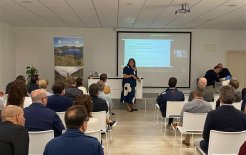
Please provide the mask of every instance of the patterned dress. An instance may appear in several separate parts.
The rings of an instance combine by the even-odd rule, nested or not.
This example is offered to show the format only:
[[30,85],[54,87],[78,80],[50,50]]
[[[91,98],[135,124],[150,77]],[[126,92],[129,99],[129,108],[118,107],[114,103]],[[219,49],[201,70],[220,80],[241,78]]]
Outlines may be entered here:
[[[135,94],[136,80],[132,77],[130,78],[123,78],[122,82],[122,86],[123,90],[122,88],[121,98],[121,102],[125,103],[134,104],[135,102]],[[137,70],[135,69],[133,69],[129,66],[125,66],[123,70],[123,74],[126,75],[133,75],[137,76]]]

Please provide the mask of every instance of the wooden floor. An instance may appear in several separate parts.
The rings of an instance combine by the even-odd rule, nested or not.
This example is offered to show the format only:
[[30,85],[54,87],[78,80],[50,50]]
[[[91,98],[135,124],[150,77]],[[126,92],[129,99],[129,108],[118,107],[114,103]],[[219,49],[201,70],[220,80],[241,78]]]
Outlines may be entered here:
[[103,144],[105,147],[105,154],[112,155],[173,155],[180,154],[180,150],[183,155],[194,155],[194,148],[193,144],[188,148],[183,146],[181,150],[180,139],[180,135],[178,134],[176,142],[174,136],[174,132],[172,129],[168,129],[165,136],[161,131],[159,126],[154,123],[154,110],[147,110],[146,113],[143,109],[136,112],[128,112],[122,109],[114,109],[113,111],[117,114],[113,117],[119,123],[113,128],[112,137],[112,141],[109,142],[108,146],[103,138]]

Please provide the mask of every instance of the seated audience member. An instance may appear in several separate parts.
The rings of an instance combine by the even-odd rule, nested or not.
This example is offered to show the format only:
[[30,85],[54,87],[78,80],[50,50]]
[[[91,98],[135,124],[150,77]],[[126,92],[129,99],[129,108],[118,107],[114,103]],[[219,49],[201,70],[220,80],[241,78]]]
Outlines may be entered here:
[[246,140],[240,148],[238,155],[245,155],[246,153]]
[[[242,98],[242,96],[240,92],[241,91],[236,91],[236,90],[239,86],[239,82],[235,79],[231,79],[228,84],[229,85],[233,87],[234,89],[235,87],[235,92],[234,96],[235,94],[234,98],[235,96],[234,102],[241,102]],[[216,102],[216,108],[220,106],[220,100],[219,98]]]
[[100,130],[99,123],[97,119],[95,118],[93,118],[92,113],[93,105],[92,98],[88,95],[82,95],[84,96],[80,96],[76,98],[74,105],[81,105],[85,106],[88,116],[89,119],[87,123],[87,130],[85,131],[91,131]]
[[[198,85],[204,87],[204,91],[203,100],[207,101],[208,102],[213,102],[214,100],[214,88],[212,87],[206,87],[207,83],[207,79],[203,77],[201,77],[200,79],[199,77]],[[188,101],[192,101],[194,97],[194,95],[193,91],[191,92],[190,92],[189,96]]]
[[243,102],[242,100],[241,111],[242,111],[246,113],[245,104],[246,106],[246,89],[245,87],[242,91],[242,98]]
[[[207,113],[212,110],[212,108],[211,104],[203,100],[203,96],[205,89],[204,91],[204,86],[198,85],[193,91],[194,98],[193,100],[189,102],[184,105],[182,111],[181,110],[180,122],[182,125],[183,118],[183,114],[184,112],[195,113]],[[181,142],[187,146],[190,146],[190,136],[188,133],[186,136],[185,134],[185,139]]]
[[220,63],[219,63],[216,65],[220,67],[220,70],[218,74],[219,78],[227,78],[229,75],[229,80],[231,78],[231,74],[229,70],[227,69],[229,68],[224,68],[222,64]]
[[220,80],[218,76],[219,70],[220,72],[220,67],[219,66],[215,66],[214,69],[208,70],[205,75],[204,77],[207,79],[207,86],[213,86],[214,88],[215,82],[220,82]]
[[40,80],[39,81],[39,86],[41,89],[45,89],[47,94],[47,96],[49,96],[53,95],[53,94],[47,91],[48,83],[48,81],[44,79]]
[[38,81],[39,83],[39,77],[38,76],[40,75],[33,75],[31,78],[30,83],[28,88],[28,92],[30,95],[32,91],[38,89],[39,89]]
[[[104,81],[102,82],[106,83],[108,78],[107,76],[108,75],[104,73],[100,75],[100,81]],[[106,94],[110,94],[111,92],[110,86],[105,85],[104,89],[103,90],[104,93]]]
[[9,94],[9,90],[12,84],[16,81],[18,81],[23,82],[26,86],[26,80],[24,76],[22,75],[20,75],[16,77],[15,81],[11,81],[13,82],[8,83],[6,87],[5,94]]
[[83,79],[79,77],[79,78],[76,79],[76,87],[82,91],[83,93],[84,94],[88,94],[87,90],[83,85]]
[[70,76],[68,78],[68,86],[65,90],[65,96],[69,97],[70,98],[74,101],[77,96],[82,96],[83,94],[83,92],[79,89],[76,87],[76,81],[74,77]]
[[[0,90],[0,116],[1,114],[2,109],[3,111],[4,105],[4,99],[3,101],[4,92]],[[1,121],[0,123],[1,125]]]
[[[157,102],[160,107],[160,111],[161,111],[163,117],[166,117],[166,111],[167,101],[184,101],[184,96],[183,92],[180,91],[176,88],[177,80],[175,77],[171,77],[170,79],[169,77],[169,83],[168,81],[169,88],[168,88],[157,97]],[[169,118],[169,121],[168,125],[172,125],[171,124],[173,120],[173,118]]]
[[234,102],[235,96],[235,90],[232,86],[228,85],[227,86],[223,86],[220,90],[220,97],[221,103],[222,105],[215,110],[209,112],[206,119],[204,127],[203,135],[203,139],[205,139],[200,142],[200,145],[202,149],[207,154],[209,141],[210,131],[213,130],[228,132],[235,132],[242,131],[246,130],[246,115],[242,112],[236,109],[232,104]]
[[28,155],[29,139],[29,137],[28,132],[26,128],[24,128],[25,119],[23,115],[23,109],[17,106],[13,105],[7,105],[3,110],[1,115],[3,122],[1,126],[0,124],[0,154],[3,155]]
[[105,84],[104,82],[100,80],[100,81],[97,82],[97,83],[99,87],[99,93],[98,97],[106,101],[107,104],[109,108],[109,113],[113,115],[115,114],[113,113],[112,112],[113,103],[111,99],[108,95],[105,94],[103,90],[104,90]]
[[76,155],[103,155],[104,153],[101,145],[97,139],[96,138],[85,135],[84,133],[87,129],[87,127],[88,115],[84,106],[78,105],[76,105],[71,107],[66,111],[65,116],[65,121],[67,128],[66,132],[60,136],[55,138],[48,142],[45,148],[43,155],[67,155],[71,154]]
[[9,91],[9,93],[7,99],[7,105],[14,105],[18,106],[22,108],[24,107],[24,101],[26,96],[28,96],[27,93],[26,85],[21,81],[14,81],[11,85],[8,91]]
[[56,112],[65,112],[69,107],[73,105],[73,100],[70,98],[66,96],[64,96],[65,86],[65,84],[61,82],[55,82],[52,87],[52,88],[54,95],[48,96],[48,98],[47,107],[55,111]]
[[[98,84],[94,83],[90,85],[89,88],[89,93],[92,98],[93,104],[93,110],[92,110],[93,112],[106,111],[107,114],[108,112],[108,107],[106,101],[98,97],[99,93],[99,88]],[[112,120],[108,117],[107,119],[107,123],[111,126],[115,126],[117,122]]]
[[64,130],[65,129],[63,124],[56,112],[46,107],[47,102],[47,98],[46,91],[42,89],[39,89],[32,91],[31,95],[32,101],[33,103],[28,107],[24,109],[24,115],[26,120],[25,125],[25,126],[28,130],[29,131],[37,131],[54,130],[54,136],[58,136],[62,134],[62,130]]

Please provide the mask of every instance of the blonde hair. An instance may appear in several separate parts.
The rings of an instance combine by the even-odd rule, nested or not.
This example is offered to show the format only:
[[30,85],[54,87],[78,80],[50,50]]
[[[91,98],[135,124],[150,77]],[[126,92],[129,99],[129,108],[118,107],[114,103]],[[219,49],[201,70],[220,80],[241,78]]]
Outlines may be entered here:
[[40,80],[39,79],[39,84],[40,88],[45,89],[46,89],[48,85],[48,81],[44,79]]

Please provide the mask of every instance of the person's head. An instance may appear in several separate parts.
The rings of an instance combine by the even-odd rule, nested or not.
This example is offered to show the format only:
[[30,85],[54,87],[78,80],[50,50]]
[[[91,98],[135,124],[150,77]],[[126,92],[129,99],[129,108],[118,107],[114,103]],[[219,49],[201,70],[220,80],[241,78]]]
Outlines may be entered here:
[[26,83],[26,78],[22,75],[20,75],[16,77],[16,81],[20,81],[24,83]]
[[37,89],[31,92],[31,94],[32,102],[35,103],[40,103],[44,105],[45,107],[47,105],[47,101],[48,97],[47,98],[46,90],[44,89]]
[[239,86],[239,84],[238,80],[234,79],[231,79],[228,84],[235,88],[236,90]]
[[7,99],[7,105],[14,105],[19,106],[23,108],[24,104],[25,95],[26,97],[27,95],[27,89],[25,83],[22,82],[24,81],[14,81],[9,90],[8,96]]
[[135,68],[136,67],[136,63],[134,59],[132,58],[130,58],[127,65],[128,66]]
[[65,113],[65,122],[67,129],[78,129],[82,131],[83,132],[85,132],[87,128],[88,115],[87,114],[85,106],[81,105],[74,105],[67,109],[67,111]]
[[168,84],[170,88],[171,87],[176,87],[177,81],[178,80],[174,77],[170,77],[169,80]]
[[198,84],[199,86],[203,86],[205,88],[207,84],[207,79],[203,77],[202,77],[200,78],[199,79]]
[[105,86],[105,83],[104,82],[100,80],[100,81],[97,82],[97,83],[99,87],[99,91],[103,91]]
[[54,94],[56,94],[63,95],[64,93],[65,88],[65,84],[62,82],[55,82],[52,87],[52,90]]
[[205,87],[201,85],[197,85],[195,89],[193,91],[194,96],[197,97],[203,97],[204,95],[204,89]]
[[76,87],[84,86],[83,85],[83,79],[80,77],[79,76],[76,80]]
[[39,81],[39,87],[43,89],[47,89],[48,83],[48,81],[44,79],[40,80]]
[[76,81],[74,77],[73,76],[69,76],[68,79],[68,85],[71,86],[76,86]]
[[14,124],[24,126],[25,122],[24,113],[22,108],[18,106],[14,105],[7,105],[3,110],[1,113],[2,120],[3,122],[8,121],[12,122]]
[[87,95],[81,95],[83,96],[78,96],[75,101],[74,104],[75,105],[81,105],[85,106],[87,113],[89,117],[92,117],[92,113],[91,115],[93,108],[93,102],[91,96]]
[[218,63],[217,66],[221,68],[222,70],[223,68],[223,67],[222,63]]
[[107,74],[104,73],[100,75],[100,80],[104,82],[106,82],[108,78],[107,79]]
[[89,88],[89,92],[90,96],[98,96],[99,92],[99,88],[98,84],[94,83],[90,85]]
[[241,94],[242,92],[242,98],[244,98],[245,97],[246,99],[246,88],[243,88]]
[[31,84],[38,84],[39,78],[38,76],[40,75],[34,75],[32,76],[31,77],[31,81],[30,79]]
[[222,69],[218,66],[215,66],[213,70],[215,71],[213,72],[216,72],[217,75],[220,71]]
[[232,104],[234,102],[235,98],[235,88],[231,87],[233,86],[227,85],[226,86],[222,86],[222,88],[220,90],[220,99],[221,103],[226,104]]

